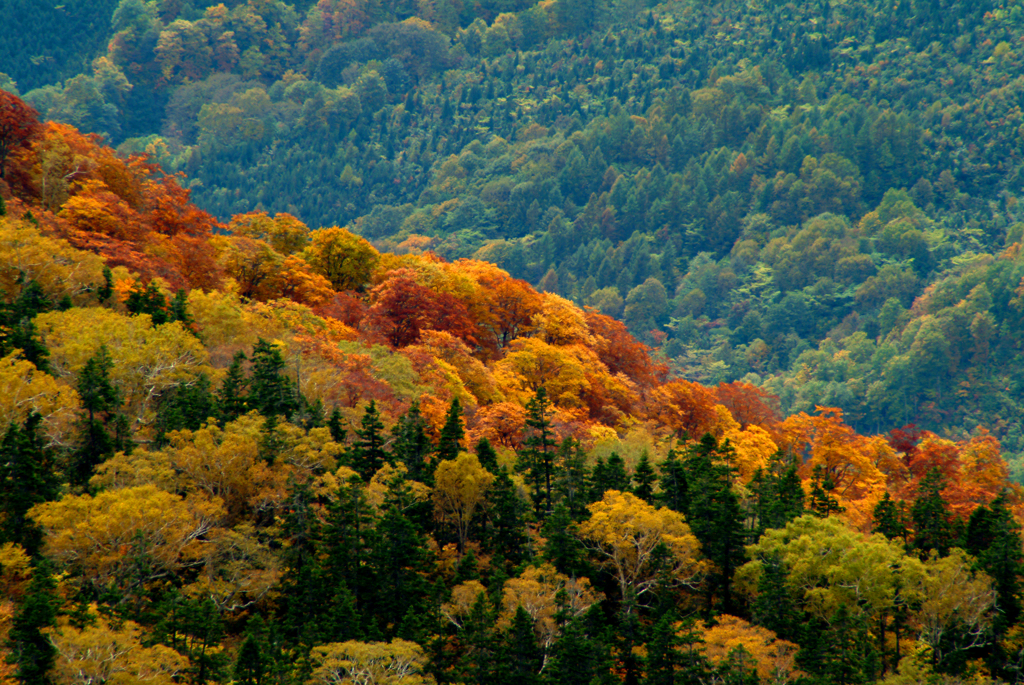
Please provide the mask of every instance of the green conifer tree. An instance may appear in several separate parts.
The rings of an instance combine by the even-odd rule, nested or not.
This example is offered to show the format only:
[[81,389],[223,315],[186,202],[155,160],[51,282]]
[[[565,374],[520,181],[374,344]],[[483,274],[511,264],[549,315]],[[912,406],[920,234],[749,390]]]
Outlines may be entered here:
[[686,466],[675,449],[671,449],[665,460],[660,466],[661,475],[659,481],[661,491],[658,499],[661,503],[674,511],[685,513],[685,509],[689,499],[689,489],[686,477]]
[[344,420],[339,409],[336,406],[332,411],[328,420],[327,424],[332,440],[340,445],[345,443],[347,435],[347,431],[344,427]]
[[38,282],[31,280],[22,287],[17,298],[10,304],[0,305],[0,356],[5,356],[16,349],[21,351],[21,356],[32,363],[40,370],[49,372],[49,352],[39,336],[33,320],[36,315],[53,309],[53,303]]
[[499,469],[498,456],[490,442],[486,437],[482,437],[474,447],[474,452],[483,467],[492,473],[496,473]]
[[346,458],[349,466],[355,470],[367,483],[388,460],[388,454],[383,450],[384,440],[384,427],[377,409],[375,401],[371,401],[367,406],[361,421],[359,429],[355,431],[356,439],[349,450]]
[[714,436],[708,434],[687,450],[684,462],[685,476],[688,487],[684,513],[692,531],[701,543],[702,551],[714,565],[707,582],[705,612],[711,613],[715,596],[721,603],[721,610],[727,613],[734,611],[732,599],[732,579],[736,569],[745,561],[745,546],[747,539],[743,515],[737,495],[732,488],[733,470],[731,465],[733,450],[727,442],[720,446]]
[[809,508],[817,517],[826,518],[834,513],[841,513],[845,510],[834,496],[835,486],[830,474],[819,464],[812,471],[812,481]]
[[543,662],[543,654],[537,641],[533,619],[521,605],[513,617],[511,624],[502,637],[501,645],[497,656],[495,680],[498,685],[537,685],[540,681],[539,675]]
[[191,330],[191,326],[193,320],[188,311],[188,305],[186,293],[183,289],[179,289],[175,294],[170,303],[169,308],[169,320],[179,322]]
[[898,539],[903,541],[905,546],[907,542],[908,530],[905,524],[905,514],[900,503],[894,502],[887,491],[873,510],[873,533],[880,533],[890,540]]
[[82,408],[85,413],[79,418],[79,442],[72,456],[71,482],[76,485],[84,486],[92,475],[96,465],[118,450],[127,451],[131,448],[127,420],[118,412],[121,402],[120,394],[111,381],[109,374],[114,365],[104,344],[86,363],[79,374],[77,386]]
[[8,661],[16,666],[14,677],[21,685],[50,685],[53,681],[49,673],[57,658],[57,651],[48,635],[42,631],[56,625],[56,618],[60,603],[50,568],[46,562],[37,560],[25,598],[12,620],[6,645],[10,652]]
[[427,433],[427,423],[420,410],[418,401],[414,401],[405,415],[400,417],[392,431],[393,441],[392,454],[395,460],[405,464],[408,471],[408,477],[415,481],[426,482],[430,480],[428,457],[433,448]]
[[1007,497],[1004,490],[989,506],[978,507],[972,514],[963,536],[965,550],[977,558],[980,566],[994,581],[996,590],[995,615],[993,622],[993,632],[998,636],[1004,635],[1008,629],[1017,623],[1021,615],[1021,576],[1024,571],[1024,552],[1022,546],[1020,527],[1007,505]]
[[754,621],[758,624],[773,631],[781,638],[796,642],[800,636],[800,615],[786,582],[788,573],[781,559],[776,556],[761,558],[762,569],[757,588],[757,595],[751,608]]
[[174,430],[197,430],[211,418],[215,420],[219,417],[219,410],[209,377],[203,372],[193,383],[178,386],[167,393],[161,399],[154,424],[157,431],[153,443],[158,447],[167,445],[167,435]]
[[656,482],[656,475],[650,461],[646,448],[641,455],[633,474],[632,479],[635,484],[633,490],[633,494],[650,504],[654,504],[654,485]]
[[191,598],[173,592],[159,609],[161,619],[154,628],[154,635],[157,640],[187,657],[190,665],[185,675],[192,685],[204,685],[209,682],[222,680],[228,671],[229,663],[227,654],[218,648],[224,636],[225,627],[216,604],[209,598]]
[[97,288],[97,297],[100,302],[103,303],[110,299],[113,294],[113,282],[112,271],[108,266],[104,266],[102,272],[104,283]]
[[531,430],[518,454],[517,468],[526,473],[526,480],[530,487],[536,515],[538,519],[544,519],[554,509],[553,492],[555,473],[556,448],[549,418],[551,404],[545,388],[541,386],[526,406],[527,412],[526,426]]
[[250,408],[258,410],[263,416],[282,415],[287,421],[299,408],[300,402],[294,382],[284,374],[285,362],[278,348],[261,338],[253,347],[251,358],[251,378],[247,400]]
[[546,520],[542,530],[546,538],[543,555],[546,560],[554,565],[559,572],[572,576],[588,575],[589,571],[586,558],[586,554],[578,536],[576,523],[564,503],[559,503],[550,517]]
[[805,495],[802,483],[797,472],[796,464],[779,451],[771,457],[767,469],[758,469],[751,481],[750,488],[754,496],[754,537],[759,537],[768,529],[784,528],[787,523],[803,514]]
[[587,465],[587,456],[580,442],[572,438],[566,438],[559,447],[557,462],[561,467],[556,478],[556,494],[558,503],[564,505],[573,519],[579,521],[587,517],[589,513],[586,507],[590,502],[591,482],[589,469]]
[[150,314],[153,325],[161,325],[171,320],[166,297],[162,294],[154,280],[145,285],[136,280],[125,302],[126,309],[133,314]]
[[519,497],[515,484],[504,467],[498,470],[496,477],[488,494],[487,521],[483,543],[486,549],[501,556],[514,567],[519,565],[530,556],[529,547],[529,538],[526,532],[526,519],[529,513],[529,505]]
[[945,484],[945,480],[938,468],[931,468],[919,483],[916,498],[911,510],[911,518],[914,530],[913,548],[917,550],[923,559],[927,557],[930,551],[934,550],[941,556],[947,556],[950,549],[956,542],[958,536],[952,515],[942,495]]
[[249,409],[247,397],[249,384],[244,367],[247,357],[243,352],[237,351],[234,356],[217,395],[217,400],[220,416],[224,422],[230,422],[246,413]]
[[27,515],[30,508],[36,504],[54,499],[57,495],[59,487],[50,455],[44,446],[43,437],[40,433],[42,418],[40,414],[31,411],[22,426],[11,423],[0,445],[0,544],[7,542],[19,544],[32,556],[37,556],[43,541],[42,531]]
[[423,529],[407,513],[411,499],[404,481],[390,484],[389,493],[375,531],[374,541],[368,560],[368,571],[374,579],[371,612],[388,634],[396,635],[401,628],[403,621],[410,612],[430,615],[430,587],[426,577],[434,565]]
[[599,458],[595,464],[592,477],[591,501],[596,501],[601,499],[607,490],[616,490],[622,492],[630,492],[630,478],[625,468],[624,460],[614,451],[608,458],[607,462]]
[[437,456],[439,461],[456,459],[462,448],[462,443],[465,435],[461,405],[457,397],[453,397],[447,414],[445,423],[441,431],[437,448]]

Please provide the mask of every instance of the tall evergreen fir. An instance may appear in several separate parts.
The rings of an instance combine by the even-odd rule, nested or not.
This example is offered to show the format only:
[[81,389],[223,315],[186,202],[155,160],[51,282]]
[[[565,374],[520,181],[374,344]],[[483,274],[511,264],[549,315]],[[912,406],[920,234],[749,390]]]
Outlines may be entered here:
[[805,495],[802,482],[797,472],[797,467],[793,460],[788,459],[781,451],[772,456],[766,469],[758,469],[751,481],[750,488],[754,496],[754,537],[760,537],[766,530],[785,527],[787,523],[803,514]]
[[537,642],[534,620],[521,605],[513,617],[511,623],[503,635],[497,658],[495,682],[499,685],[537,685],[540,681],[540,673],[543,663],[543,654]]
[[317,559],[321,567],[318,573],[325,586],[316,590],[324,601],[337,588],[343,587],[358,607],[374,580],[367,575],[365,561],[369,557],[373,536],[374,519],[362,482],[353,476],[351,481],[339,485],[332,499],[328,502],[317,548]]
[[557,462],[560,466],[556,479],[555,491],[558,504],[564,505],[574,520],[581,520],[588,515],[587,504],[591,501],[589,496],[591,487],[590,474],[587,464],[587,456],[580,442],[572,438],[566,438],[559,447]]
[[42,416],[33,410],[21,426],[11,422],[0,446],[0,544],[8,542],[21,545],[29,555],[36,556],[42,544],[42,531],[27,515],[30,508],[37,504],[54,499],[58,493],[59,487],[52,460],[44,445],[43,437],[40,433]]
[[993,621],[993,632],[998,636],[1004,635],[1009,628],[1017,624],[1021,616],[1021,577],[1024,572],[1024,552],[1022,548],[1021,529],[1008,506],[1005,490],[988,506],[978,507],[972,514],[964,534],[964,549],[977,558],[980,566],[994,581],[996,593],[995,614]]
[[635,484],[633,490],[633,494],[650,504],[654,504],[654,488],[657,478],[649,459],[646,448],[641,455],[633,474],[632,479]]
[[484,545],[487,550],[498,554],[513,566],[518,566],[530,556],[529,541],[526,524],[530,506],[518,495],[516,486],[506,469],[502,467],[498,471],[488,495],[487,522],[484,538]]
[[745,545],[747,540],[743,513],[737,496],[732,488],[733,470],[731,464],[733,450],[727,442],[720,445],[713,435],[708,434],[687,449],[684,463],[687,492],[684,502],[684,513],[692,531],[700,542],[704,554],[714,565],[707,582],[705,611],[709,613],[716,607],[712,604],[717,599],[723,612],[733,613],[732,581],[735,570],[746,561]]
[[371,400],[367,406],[361,421],[359,429],[355,431],[356,437],[347,454],[348,465],[352,468],[367,482],[388,460],[388,456],[384,449],[384,427],[377,409],[375,401]]
[[238,651],[232,674],[233,680],[240,685],[263,685],[268,668],[268,659],[265,653],[262,619],[257,615],[250,623],[243,641]]
[[238,350],[234,356],[219,390],[217,394],[219,413],[223,421],[229,422],[243,415],[249,410],[248,401],[248,393],[249,381],[246,375],[244,364],[247,360],[246,354]]
[[103,281],[104,279],[103,285],[99,286],[96,291],[98,300],[102,303],[107,302],[113,295],[113,276],[112,271],[108,266],[104,266],[102,270]]
[[455,460],[462,449],[462,443],[465,436],[462,407],[457,397],[453,397],[444,424],[441,431],[437,448],[437,454],[438,460]]
[[367,569],[374,580],[371,614],[390,637],[398,634],[408,614],[431,615],[431,588],[426,576],[434,569],[434,560],[422,527],[410,514],[413,509],[414,500],[404,480],[396,478],[388,486],[388,492],[376,526]]
[[938,468],[931,468],[921,480],[917,489],[917,496],[911,510],[911,518],[914,530],[913,546],[924,560],[933,549],[941,556],[947,556],[951,547],[956,543],[958,537],[952,514],[942,494],[946,481]]
[[287,421],[299,408],[300,404],[295,382],[284,374],[285,364],[279,348],[260,338],[253,348],[251,358],[251,377],[248,398],[249,408],[258,410],[263,416],[282,415]]
[[415,401],[404,415],[399,418],[392,431],[393,440],[392,453],[395,460],[405,464],[410,479],[415,481],[426,482],[430,480],[428,459],[433,447],[427,433],[427,423],[420,410],[419,402]]
[[327,427],[330,433],[332,441],[340,445],[346,444],[347,431],[344,426],[344,419],[339,409],[336,406],[332,411],[327,421]]
[[264,418],[264,422],[260,434],[258,450],[258,458],[269,464],[273,464],[286,445],[282,431],[279,424],[278,415],[274,414],[270,414]]
[[689,489],[686,474],[686,466],[675,449],[671,449],[659,468],[661,475],[659,479],[660,491],[658,499],[660,503],[672,510],[683,513],[689,500]]
[[846,509],[840,506],[838,501],[834,494],[835,484],[830,474],[819,464],[812,469],[812,479],[809,506],[810,510],[818,517],[825,518],[835,513],[842,513]]
[[751,608],[753,621],[776,633],[780,638],[795,642],[799,639],[801,626],[799,613],[787,583],[788,573],[781,559],[776,556],[761,558],[761,574],[758,580],[757,595]]
[[497,661],[500,645],[496,622],[496,612],[491,605],[486,593],[481,592],[477,597],[464,621],[458,636],[458,641],[462,652],[455,669],[456,676],[460,682],[471,683],[489,683],[494,681],[499,670]]
[[281,612],[281,629],[292,642],[299,639],[309,627],[318,633],[318,617],[324,605],[325,591],[320,582],[322,576],[320,549],[321,522],[315,507],[315,497],[309,482],[292,480],[289,485],[284,516],[281,522],[281,535],[287,543],[283,550],[282,559],[283,570],[281,582],[283,605]]
[[541,386],[526,406],[527,412],[526,425],[529,430],[528,436],[518,454],[518,469],[525,472],[537,518],[542,519],[551,513],[554,505],[553,492],[557,451],[549,417],[551,404],[545,388]]
[[713,677],[712,667],[701,648],[701,638],[691,626],[680,629],[678,617],[672,612],[668,612],[653,625],[647,645],[647,654],[645,658],[645,675],[642,685],[686,685],[690,683],[711,682]]
[[39,335],[33,320],[36,315],[53,309],[53,303],[37,281],[29,280],[22,288],[16,299],[11,304],[0,304],[0,356],[5,356],[16,349],[21,351],[21,356],[35,365],[37,369],[49,372],[49,352]]
[[77,388],[84,413],[79,420],[79,433],[78,444],[72,455],[71,482],[82,487],[87,483],[97,465],[116,451],[129,451],[131,447],[129,432],[126,418],[117,411],[120,407],[121,396],[109,377],[114,364],[104,344],[86,363],[79,374]]
[[498,457],[497,453],[494,449],[487,437],[481,437],[474,447],[474,452],[483,467],[491,473],[495,473],[499,470]]
[[635,596],[630,591],[621,603],[614,630],[610,632],[615,650],[618,654],[616,659],[617,669],[621,674],[621,682],[625,685],[639,685],[642,669],[641,661],[638,657],[637,650],[643,643],[642,629]]
[[626,470],[624,461],[621,456],[614,452],[608,456],[607,462],[599,457],[594,466],[591,481],[591,501],[600,500],[606,491],[611,490],[630,492],[630,478]]
[[153,325],[161,325],[171,320],[166,298],[160,291],[156,283],[151,280],[146,286],[137,280],[134,284],[125,302],[126,309],[133,314],[147,314],[151,317]]
[[193,320],[188,311],[187,295],[183,289],[178,289],[176,292],[169,305],[169,317],[170,321],[176,321],[181,323],[190,330]]
[[8,662],[15,666],[14,678],[22,685],[49,685],[53,682],[50,673],[57,656],[57,651],[49,637],[44,631],[55,626],[60,601],[57,594],[56,585],[47,562],[37,560],[26,595],[11,622],[6,644],[9,651]]
[[873,682],[878,670],[878,655],[861,614],[852,611],[844,604],[840,604],[829,621],[815,620],[805,624],[800,644],[802,648],[797,655],[797,662],[802,669],[819,676],[826,682],[838,685],[851,685]]
[[603,613],[596,604],[585,613],[563,623],[559,640],[551,648],[543,682],[547,685],[611,685],[620,683],[614,672],[614,661],[608,639],[609,626]]
[[185,675],[191,684],[200,685],[213,681],[221,681],[229,670],[228,654],[218,648],[224,636],[225,627],[218,608],[211,598],[194,598],[172,593],[165,601],[159,612],[162,618],[153,630],[156,640],[172,648],[188,658],[189,667]]
[[887,491],[873,510],[873,533],[880,533],[890,540],[900,540],[906,545],[909,532],[905,522],[905,514],[900,503],[895,502]]
[[572,576],[587,576],[591,570],[588,566],[585,551],[578,536],[576,523],[564,503],[559,503],[550,517],[545,521],[542,531],[546,538],[543,555],[546,560],[554,565],[559,572]]
[[159,447],[167,444],[167,436],[170,432],[184,429],[196,431],[211,418],[217,420],[219,413],[217,399],[213,393],[210,378],[203,372],[192,384],[178,386],[166,394],[160,401],[155,422],[157,432],[153,443]]

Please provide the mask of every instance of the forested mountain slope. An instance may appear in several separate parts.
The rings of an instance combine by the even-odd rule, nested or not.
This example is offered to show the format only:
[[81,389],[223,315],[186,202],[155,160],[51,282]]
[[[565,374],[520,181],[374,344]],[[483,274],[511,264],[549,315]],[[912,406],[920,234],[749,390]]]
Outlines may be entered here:
[[175,178],[139,158],[124,159],[68,125],[38,122],[23,101],[0,94],[0,288],[0,588],[0,678],[23,683],[144,682],[319,684],[354,682],[366,675],[392,683],[818,683],[1014,681],[1020,664],[1021,498],[993,437],[982,432],[957,442],[920,430],[859,435],[836,408],[784,416],[771,396],[746,383],[705,386],[673,378],[617,320],[531,286],[484,261],[382,252],[344,228],[310,229],[289,214],[241,213],[225,225],[191,204]]
[[[621,318],[683,377],[710,382],[744,380],[777,393],[787,411],[838,405],[859,430],[880,431],[911,423],[958,438],[986,426],[1014,458],[1024,450],[1020,429],[1018,258],[1013,244],[1024,234],[1016,195],[1021,184],[1020,5],[987,1],[671,3],[648,7],[627,0],[484,3],[321,0],[316,6],[275,1],[217,4],[121,0],[107,28],[70,20],[51,49],[79,49],[74,59],[22,44],[44,33],[6,32],[0,44],[13,57],[2,66],[46,117],[69,122],[187,173],[195,201],[222,220],[248,211],[289,212],[311,226],[345,225],[385,250],[487,259],[544,290]],[[91,61],[92,67],[71,79],[74,65]],[[11,0],[17,17],[32,11]]]

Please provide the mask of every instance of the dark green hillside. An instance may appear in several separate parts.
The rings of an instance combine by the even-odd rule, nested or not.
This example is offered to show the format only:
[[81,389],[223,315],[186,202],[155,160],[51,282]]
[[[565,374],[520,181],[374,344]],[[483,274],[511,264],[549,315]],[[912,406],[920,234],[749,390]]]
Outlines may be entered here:
[[0,70],[16,82],[22,92],[68,79],[87,70],[93,59],[104,54],[111,31],[111,16],[117,5],[116,0],[74,0],[62,4],[57,0],[3,0],[0,4],[0,15],[3,19],[3,37],[0,41]]

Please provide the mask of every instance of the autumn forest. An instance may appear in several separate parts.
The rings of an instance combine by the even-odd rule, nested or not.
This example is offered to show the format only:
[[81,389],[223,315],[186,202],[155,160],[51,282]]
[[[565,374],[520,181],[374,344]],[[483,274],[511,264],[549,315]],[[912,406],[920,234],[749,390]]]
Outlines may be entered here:
[[823,0],[804,3],[613,0],[230,0],[85,0],[56,7],[6,0],[0,61],[0,683],[32,685],[673,685],[1005,683],[1024,681],[1024,434],[1019,423],[1024,396],[1024,218],[1017,199],[1024,173],[1024,11],[1019,0]]

